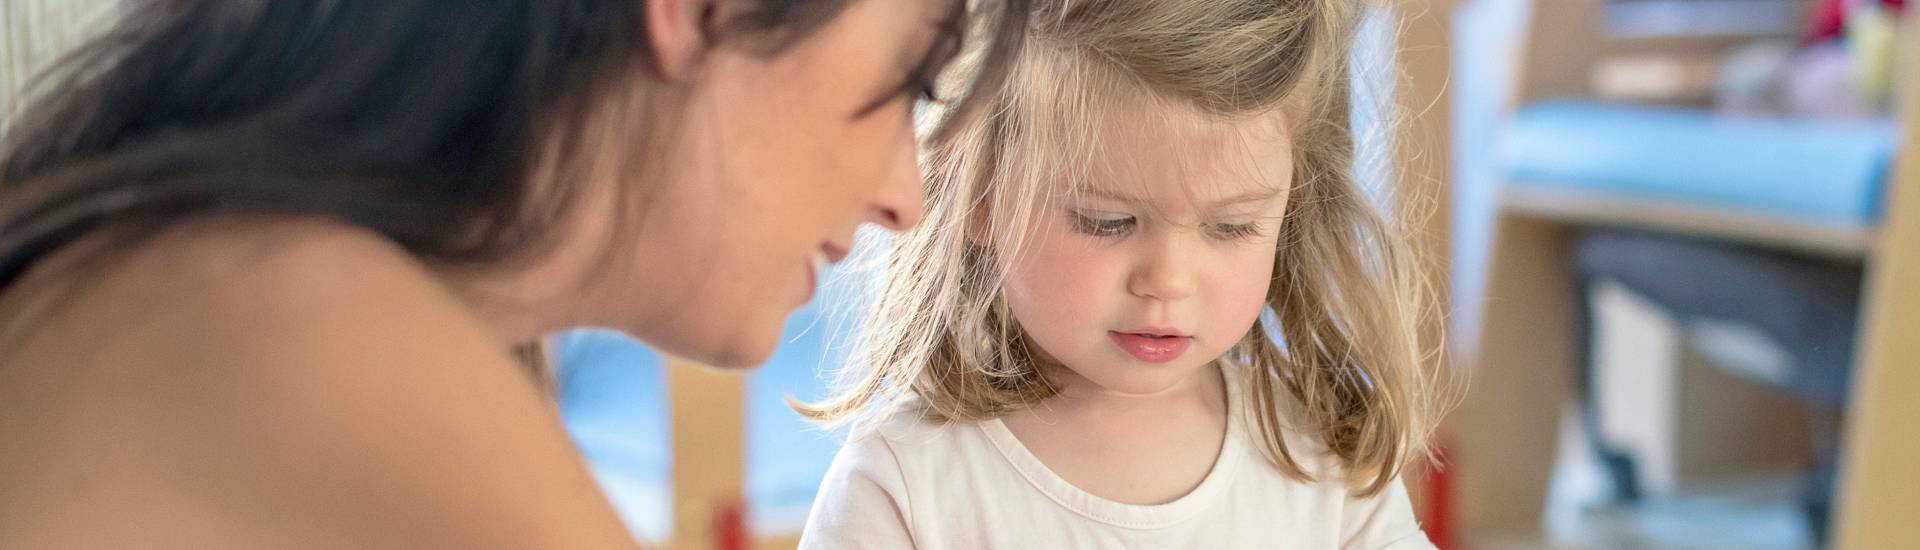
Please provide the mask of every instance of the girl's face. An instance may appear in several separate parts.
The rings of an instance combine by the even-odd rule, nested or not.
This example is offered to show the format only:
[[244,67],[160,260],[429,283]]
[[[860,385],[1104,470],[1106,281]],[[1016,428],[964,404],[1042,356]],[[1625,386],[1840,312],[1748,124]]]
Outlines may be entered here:
[[1276,254],[1278,227],[1286,208],[1292,170],[1291,145],[1280,115],[1226,121],[1214,120],[1187,108],[1148,101],[1132,101],[1109,107],[1098,131],[1084,185],[1041,184],[1064,190],[1040,200],[1022,243],[995,242],[1001,250],[1018,247],[1006,265],[1005,294],[1010,311],[1040,351],[1042,363],[1066,368],[1063,383],[1125,395],[1148,395],[1168,390],[1228,351],[1248,333],[1265,305]]
[[[761,363],[773,352],[787,314],[811,300],[823,266],[847,255],[857,226],[872,222],[893,230],[908,229],[920,219],[924,202],[911,114],[924,89],[921,85],[953,52],[958,1],[859,1],[793,45],[772,54],[721,44],[706,49],[686,69],[684,103],[673,107],[675,132],[660,151],[634,151],[632,143],[614,143],[609,157],[637,155],[640,162],[665,163],[666,183],[634,187],[642,205],[619,225],[610,196],[584,197],[580,226],[566,245],[573,273],[612,274],[560,299],[587,309],[565,313],[559,324],[589,323],[622,329],[667,352],[717,366],[746,366]],[[545,280],[575,281],[561,270]],[[594,264],[610,251],[614,263]]]

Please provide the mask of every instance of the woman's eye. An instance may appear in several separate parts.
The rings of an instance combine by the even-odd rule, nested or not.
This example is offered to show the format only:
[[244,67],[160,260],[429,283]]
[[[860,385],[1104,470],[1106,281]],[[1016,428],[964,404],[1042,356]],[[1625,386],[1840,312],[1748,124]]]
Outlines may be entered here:
[[1137,222],[1133,217],[1108,213],[1089,213],[1073,212],[1071,216],[1074,222],[1075,228],[1083,234],[1099,237],[1110,237],[1122,235],[1131,230]]
[[918,102],[939,105],[944,103],[943,99],[939,96],[936,85],[930,78],[923,75],[916,75],[908,91],[914,95],[914,99]]

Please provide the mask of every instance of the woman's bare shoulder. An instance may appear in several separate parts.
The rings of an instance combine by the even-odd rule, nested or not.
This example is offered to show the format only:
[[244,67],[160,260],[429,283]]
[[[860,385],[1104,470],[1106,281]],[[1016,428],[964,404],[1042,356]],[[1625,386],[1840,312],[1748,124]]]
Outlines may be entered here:
[[407,253],[372,233],[322,221],[224,220],[177,229],[123,253],[119,259],[73,278],[73,287],[18,344],[0,352],[0,429],[9,439],[0,456],[0,546],[146,545],[158,541],[220,546],[592,546],[628,544],[623,530],[587,476],[547,401],[470,311]]

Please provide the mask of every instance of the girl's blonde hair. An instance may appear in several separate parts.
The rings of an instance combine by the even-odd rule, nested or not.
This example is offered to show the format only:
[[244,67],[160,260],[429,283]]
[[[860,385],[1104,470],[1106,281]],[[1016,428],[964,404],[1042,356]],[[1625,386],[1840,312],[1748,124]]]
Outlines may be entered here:
[[976,121],[956,129],[952,139],[922,153],[930,200],[921,226],[895,238],[853,365],[845,374],[840,394],[822,403],[794,406],[806,416],[832,425],[878,418],[907,402],[940,419],[965,421],[997,417],[1032,405],[1056,393],[1030,359],[1026,338],[1001,299],[1002,270],[995,256],[1018,251],[989,249],[979,230],[1018,237],[1035,218],[1032,208],[1010,215],[976,216],[979,206],[1032,205],[1046,201],[1045,187],[1085,165],[1098,109],[1118,92],[1138,91],[1224,119],[1288,112],[1295,182],[1281,227],[1274,276],[1266,300],[1271,311],[1228,354],[1250,370],[1247,407],[1257,424],[1260,445],[1278,468],[1297,479],[1312,479],[1285,442],[1284,430],[1298,428],[1316,439],[1341,460],[1350,483],[1369,496],[1389,485],[1412,459],[1423,456],[1438,413],[1434,356],[1421,345],[1417,327],[1429,307],[1425,284],[1395,226],[1378,212],[1356,185],[1347,60],[1364,6],[1357,0],[1037,0],[1031,17],[1026,47],[1014,61],[1004,90]]

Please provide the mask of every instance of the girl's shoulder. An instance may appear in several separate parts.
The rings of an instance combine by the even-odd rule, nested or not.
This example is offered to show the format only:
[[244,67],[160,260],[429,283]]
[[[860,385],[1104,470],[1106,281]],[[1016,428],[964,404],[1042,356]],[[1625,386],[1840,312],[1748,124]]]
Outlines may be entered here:
[[957,444],[956,438],[962,437],[978,422],[948,419],[928,408],[916,398],[910,398],[873,412],[853,424],[849,431],[847,442],[848,446],[882,446],[897,450],[902,448],[919,451]]
[[877,470],[876,474],[912,478],[915,484],[944,483],[961,479],[964,472],[973,472],[1002,461],[1002,451],[984,426],[989,420],[960,420],[945,418],[921,405],[917,400],[909,399],[854,425],[850,430],[837,460]]

